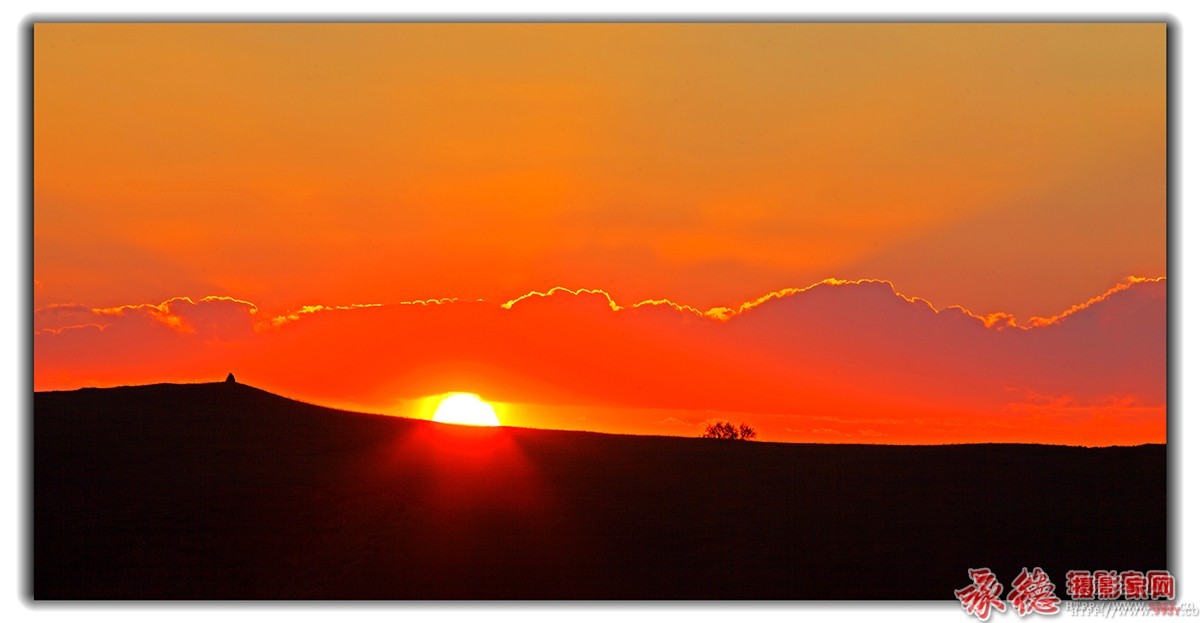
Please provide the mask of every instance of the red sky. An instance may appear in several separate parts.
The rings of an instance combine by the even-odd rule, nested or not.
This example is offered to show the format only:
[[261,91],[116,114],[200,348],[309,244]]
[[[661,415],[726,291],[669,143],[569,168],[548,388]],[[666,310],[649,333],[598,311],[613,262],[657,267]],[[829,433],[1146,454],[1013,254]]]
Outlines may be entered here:
[[[692,435],[710,418],[742,419],[758,425],[765,439],[874,442],[1020,441],[1102,444],[1165,440],[1165,281],[1129,281],[1128,277],[1165,278],[1165,27],[1161,24],[37,24],[34,33],[34,221],[35,389],[217,379],[232,369],[244,381],[297,398],[399,414],[420,414],[423,397],[451,390],[474,391],[499,402],[511,424]],[[736,314],[704,311],[738,306],[772,293],[785,293]],[[604,291],[524,298],[557,286]],[[665,299],[698,311],[634,303]]]

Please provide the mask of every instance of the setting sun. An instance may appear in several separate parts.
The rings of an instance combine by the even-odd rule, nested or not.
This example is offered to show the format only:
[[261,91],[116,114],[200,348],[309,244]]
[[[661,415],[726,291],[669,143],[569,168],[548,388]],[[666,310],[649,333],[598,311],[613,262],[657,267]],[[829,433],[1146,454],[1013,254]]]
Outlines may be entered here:
[[500,422],[493,406],[471,393],[453,393],[442,398],[432,418],[436,422],[454,424],[478,426],[499,426]]

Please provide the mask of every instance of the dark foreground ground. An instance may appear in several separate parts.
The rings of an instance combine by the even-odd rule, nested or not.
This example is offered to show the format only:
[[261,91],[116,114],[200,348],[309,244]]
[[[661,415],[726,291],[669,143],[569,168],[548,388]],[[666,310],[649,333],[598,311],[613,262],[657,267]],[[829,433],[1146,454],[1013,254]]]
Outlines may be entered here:
[[968,584],[967,567],[991,566],[1007,589],[1022,567],[1042,566],[1061,591],[1067,569],[1145,570],[1166,568],[1166,463],[1164,446],[1100,449],[1010,445],[910,447],[772,444],[509,429],[477,429],[341,412],[299,403],[239,384],[203,384],[38,393],[34,400],[33,587],[36,599],[440,599],[444,598],[695,599],[953,599],[952,590]]

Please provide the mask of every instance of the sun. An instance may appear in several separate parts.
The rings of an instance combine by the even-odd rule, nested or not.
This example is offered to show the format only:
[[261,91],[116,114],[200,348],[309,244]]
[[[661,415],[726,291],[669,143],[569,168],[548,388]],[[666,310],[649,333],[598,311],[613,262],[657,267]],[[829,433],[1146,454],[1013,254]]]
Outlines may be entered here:
[[496,427],[500,425],[496,412],[492,405],[482,400],[479,396],[469,393],[451,393],[442,398],[435,411],[432,420],[436,422],[453,424]]

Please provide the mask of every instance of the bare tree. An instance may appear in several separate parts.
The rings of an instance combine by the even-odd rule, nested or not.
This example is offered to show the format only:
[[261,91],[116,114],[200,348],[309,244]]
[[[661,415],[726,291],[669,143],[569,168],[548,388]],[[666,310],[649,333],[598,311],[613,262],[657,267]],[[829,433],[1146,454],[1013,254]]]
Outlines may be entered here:
[[741,440],[749,440],[757,437],[757,431],[752,427],[744,423],[736,426],[730,422],[726,421],[714,421],[707,425],[705,431],[701,436],[703,438]]

